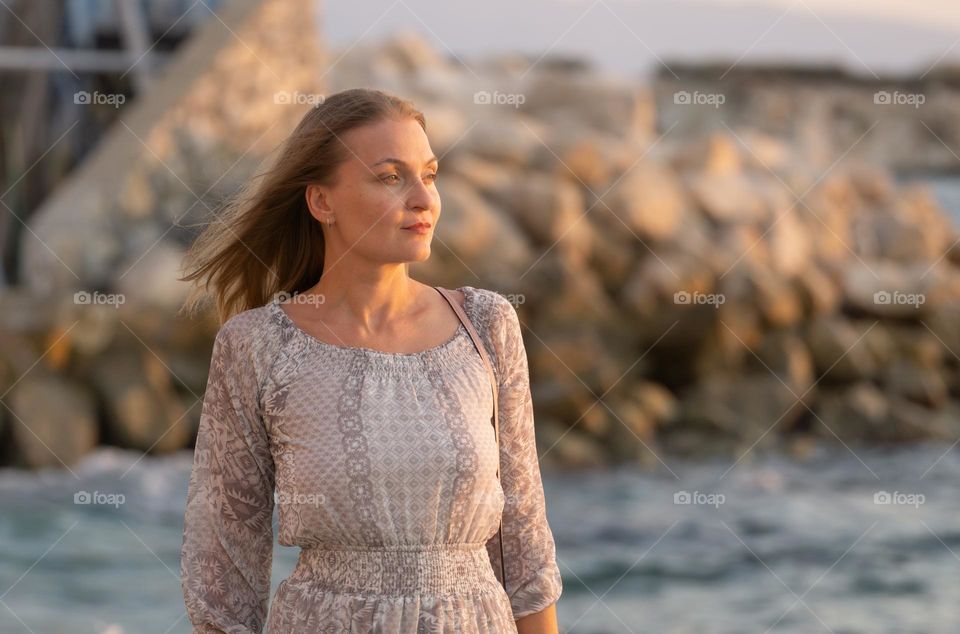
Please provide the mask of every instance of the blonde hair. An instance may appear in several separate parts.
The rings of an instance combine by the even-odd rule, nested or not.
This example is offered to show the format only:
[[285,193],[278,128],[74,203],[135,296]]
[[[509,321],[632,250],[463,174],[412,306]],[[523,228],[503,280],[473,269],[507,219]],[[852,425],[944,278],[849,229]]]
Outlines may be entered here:
[[184,259],[186,274],[179,280],[193,283],[181,312],[192,316],[208,298],[212,299],[221,325],[238,312],[264,305],[276,292],[304,292],[318,281],[323,271],[325,241],[320,222],[311,215],[305,197],[308,184],[336,185],[336,168],[349,157],[341,135],[354,128],[389,118],[414,118],[426,132],[425,116],[409,101],[379,90],[358,88],[345,90],[328,96],[317,106],[310,109],[283,143],[275,161],[266,172],[256,175],[222,206],[214,221],[208,224],[191,246]]

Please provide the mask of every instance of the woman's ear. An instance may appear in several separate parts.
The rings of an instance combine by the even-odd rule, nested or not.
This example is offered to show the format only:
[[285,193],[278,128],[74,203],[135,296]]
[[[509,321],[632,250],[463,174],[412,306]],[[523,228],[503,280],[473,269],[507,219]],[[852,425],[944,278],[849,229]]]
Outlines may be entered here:
[[329,191],[327,187],[319,184],[311,184],[306,187],[305,196],[305,200],[308,208],[312,216],[319,221],[328,224],[332,224],[334,220],[333,211],[329,203]]

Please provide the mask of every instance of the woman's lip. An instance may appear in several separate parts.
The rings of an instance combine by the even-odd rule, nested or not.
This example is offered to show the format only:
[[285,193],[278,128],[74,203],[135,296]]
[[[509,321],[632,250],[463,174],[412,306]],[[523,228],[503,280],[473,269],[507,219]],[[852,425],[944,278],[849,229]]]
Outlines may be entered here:
[[418,224],[413,226],[404,228],[404,230],[422,234],[428,233],[430,229],[429,225],[422,224]]

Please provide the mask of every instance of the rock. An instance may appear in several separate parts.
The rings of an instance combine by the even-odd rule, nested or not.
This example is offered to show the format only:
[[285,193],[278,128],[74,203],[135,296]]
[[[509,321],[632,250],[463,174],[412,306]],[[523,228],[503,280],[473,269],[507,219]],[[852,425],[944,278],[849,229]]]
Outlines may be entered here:
[[[534,263],[535,255],[528,240],[521,229],[509,215],[491,205],[481,197],[463,180],[452,175],[437,182],[443,201],[442,212],[436,228],[434,251],[429,260],[421,265],[429,271],[436,271],[436,279],[459,279],[467,275],[488,275],[492,278],[515,279],[517,270],[524,271]],[[494,249],[497,253],[497,258],[484,257]],[[411,265],[411,272],[420,267]]]
[[821,269],[815,266],[809,266],[800,271],[795,278],[794,282],[798,289],[798,294],[805,318],[812,318],[834,312],[839,307],[841,300],[840,289],[833,279]]
[[123,270],[118,276],[115,287],[118,294],[122,295],[127,302],[137,302],[164,313],[174,314],[187,298],[188,286],[177,280],[183,263],[184,251],[176,245],[163,241],[150,244],[144,249],[131,249],[131,253],[119,266]]
[[929,409],[903,398],[895,396],[891,398],[890,423],[890,432],[882,439],[900,443],[905,442],[930,441],[951,442],[955,440],[958,429],[956,416],[957,412],[955,408],[946,416],[941,412]]
[[886,329],[889,333],[890,341],[889,345],[890,350],[886,358],[886,363],[892,363],[897,358],[918,366],[922,369],[933,370],[942,369],[948,361],[955,361],[959,360],[949,350],[945,350],[942,340],[924,324],[917,326],[910,324],[889,324]]
[[622,137],[610,135],[577,126],[561,125],[551,129],[546,140],[546,147],[534,157],[533,169],[551,172],[560,177],[573,179],[591,193],[592,200],[604,195],[619,175],[625,172],[643,156],[643,150],[626,143]]
[[873,232],[876,246],[876,255],[882,258],[907,264],[920,260],[937,261],[948,248],[951,235],[947,223],[935,223],[922,218],[915,208],[910,207],[903,202],[899,207],[876,215],[872,220],[871,228]]
[[[593,325],[593,332],[599,334],[606,325],[627,322],[621,315],[620,307],[608,296],[598,276],[589,269],[580,269],[567,264],[561,264],[553,270],[555,274],[543,279],[544,285],[534,285],[529,294],[530,302],[537,305],[540,317],[537,321],[538,331],[565,328],[583,330],[583,324],[588,323]],[[566,291],[562,293],[554,292],[558,288],[562,288]]]
[[818,377],[827,382],[845,382],[861,380],[873,377],[877,371],[875,360],[869,349],[863,342],[860,333],[845,319],[834,317],[822,317],[813,321],[807,328],[807,342],[810,348]]
[[702,171],[709,174],[722,175],[738,174],[742,172],[744,162],[743,151],[738,140],[731,133],[724,131],[717,131],[677,144],[671,153],[672,158],[671,163],[672,167],[679,171]]
[[772,272],[768,269],[756,269],[751,272],[749,280],[755,292],[755,302],[765,322],[772,328],[779,328],[791,326],[799,323],[803,315],[803,305],[795,286],[787,279]]
[[529,166],[543,147],[547,132],[543,124],[532,119],[516,116],[488,116],[471,127],[458,145],[458,151],[471,153],[477,157],[497,162],[504,166],[520,168]]
[[858,382],[840,390],[825,394],[818,406],[819,418],[815,424],[816,433],[848,443],[899,443],[929,440],[952,440],[958,429],[956,410],[931,410],[896,394],[888,395],[870,382]]
[[508,210],[526,232],[545,249],[558,249],[572,262],[586,264],[593,241],[590,222],[586,218],[584,201],[580,189],[568,180],[557,178],[550,175],[534,173],[513,181],[502,189],[493,191],[494,199],[498,205]]
[[934,308],[928,301],[928,291],[929,279],[925,274],[928,267],[923,265],[903,265],[887,261],[870,260],[851,263],[845,270],[842,281],[844,295],[847,303],[852,308],[877,317],[919,319],[926,317]]
[[713,269],[721,280],[735,272],[741,275],[748,275],[752,270],[769,268],[769,252],[764,244],[765,236],[764,231],[754,225],[727,225],[710,240],[708,248],[712,253],[710,260]]
[[608,211],[643,240],[664,241],[676,239],[688,211],[688,203],[683,187],[673,172],[664,165],[645,159],[626,172],[600,204],[604,209],[598,209],[598,213]]
[[672,423],[679,410],[679,404],[675,395],[667,388],[659,384],[648,381],[642,381],[631,389],[633,396],[643,412],[658,426]]
[[[535,340],[537,345],[531,344],[527,350],[530,364],[539,380],[551,381],[564,386],[569,393],[561,402],[579,401],[578,406],[556,413],[565,421],[571,423],[583,414],[588,408],[592,408],[598,395],[602,394],[619,380],[626,366],[618,362],[612,351],[606,349],[595,333],[578,329],[542,329]],[[597,421],[597,425],[605,425],[604,421]]]
[[885,368],[883,376],[883,383],[889,393],[899,395],[907,399],[932,408],[938,408],[945,405],[948,397],[948,391],[946,383],[940,373],[936,370],[919,366],[905,361],[897,360]]
[[797,334],[790,331],[774,331],[767,334],[757,351],[755,360],[759,366],[756,370],[764,369],[775,374],[797,394],[801,395],[811,388],[815,379],[813,359],[809,349]]
[[924,326],[934,335],[938,342],[943,346],[950,357],[955,358],[960,354],[960,302],[946,305],[932,314],[929,318],[924,321]]
[[655,128],[655,113],[651,96],[634,82],[624,81],[611,75],[603,75],[597,72],[584,73],[568,72],[545,72],[541,70],[533,74],[525,93],[526,98],[520,109],[557,125],[564,125],[572,119],[581,125],[620,136],[624,138],[644,140],[651,137]]
[[605,447],[606,453],[614,463],[625,463],[650,465],[657,460],[656,453],[655,425],[651,418],[634,403],[620,403],[613,400],[610,405],[611,409],[617,412],[617,420],[611,427],[606,439]]
[[[571,374],[560,368],[555,363],[548,366],[547,371],[535,370],[536,381],[531,385],[532,397],[538,417],[546,417],[568,427],[579,424],[581,414],[596,406],[596,399],[590,391]],[[541,363],[531,358],[531,366]],[[589,428],[595,419],[591,419],[585,426]]]
[[[706,428],[721,436],[728,436],[737,440],[742,446],[765,446],[773,442],[778,435],[794,426],[807,410],[798,397],[777,378],[764,372],[740,376],[714,376],[707,378],[682,395],[677,427]],[[775,427],[778,433],[771,433]]]
[[896,330],[892,324],[870,319],[851,319],[850,324],[855,331],[860,342],[857,347],[862,346],[873,360],[875,366],[881,370],[895,361],[900,355],[894,334]]
[[27,468],[37,468],[51,466],[73,465],[96,446],[99,438],[96,406],[93,396],[82,386],[68,379],[35,370],[13,386],[6,399],[11,412],[10,430],[14,453],[13,458],[15,465]]
[[[712,376],[737,372],[751,355],[751,350],[758,345],[763,335],[762,322],[758,311],[750,305],[733,299],[719,308],[716,323],[711,325],[705,332],[705,338],[695,351],[687,355],[688,359],[675,361],[668,374],[672,382],[677,381],[686,382],[692,380],[703,381]],[[679,370],[684,369],[688,362],[693,364],[687,374],[679,374]]]
[[689,178],[689,191],[703,210],[713,221],[720,224],[733,223],[759,223],[769,217],[770,212],[763,198],[758,192],[753,180],[742,174],[720,174],[703,173]]
[[775,207],[774,222],[770,227],[769,240],[769,251],[772,268],[775,274],[788,279],[801,274],[809,268],[813,251],[811,244],[810,235],[806,225],[798,220],[798,211],[785,207]]
[[607,462],[604,450],[600,443],[587,435],[564,429],[557,423],[547,420],[542,420],[536,426],[538,447],[542,447],[540,454],[541,465],[547,468],[561,467],[570,468],[584,468],[604,466]]
[[794,153],[789,145],[781,139],[752,128],[738,129],[739,140],[746,145],[745,160],[750,168],[759,172],[770,171],[776,173],[786,170],[794,159]]
[[620,303],[641,318],[652,318],[667,312],[674,316],[687,315],[693,313],[710,316],[709,322],[715,317],[716,303],[707,303],[707,295],[716,295],[714,276],[701,258],[684,252],[669,250],[645,257],[639,261],[622,287],[619,299]]
[[879,165],[865,162],[857,162],[846,165],[844,169],[845,178],[856,191],[865,203],[873,205],[883,205],[892,199],[896,188],[895,183],[890,171]]
[[452,105],[434,102],[417,103],[419,109],[423,112],[427,124],[426,131],[431,147],[436,156],[443,157],[438,172],[441,180],[446,170],[448,160],[452,160],[456,154],[455,149],[460,138],[469,125],[462,111]]
[[494,196],[499,192],[505,191],[512,187],[516,176],[510,170],[495,162],[464,153],[456,153],[443,161],[441,168],[443,171],[439,182],[445,181],[448,176],[454,176],[459,180],[470,185],[478,192],[486,196]]
[[173,390],[167,370],[151,353],[142,354],[135,349],[118,348],[97,361],[91,377],[98,390],[103,396],[106,408],[106,424],[111,444],[143,451],[162,452],[183,448],[188,445],[193,431],[185,409]]
[[819,434],[846,442],[869,441],[891,436],[893,431],[888,423],[890,412],[890,404],[886,396],[875,386],[867,382],[857,382],[843,389],[822,394],[816,409],[818,416],[813,427]]

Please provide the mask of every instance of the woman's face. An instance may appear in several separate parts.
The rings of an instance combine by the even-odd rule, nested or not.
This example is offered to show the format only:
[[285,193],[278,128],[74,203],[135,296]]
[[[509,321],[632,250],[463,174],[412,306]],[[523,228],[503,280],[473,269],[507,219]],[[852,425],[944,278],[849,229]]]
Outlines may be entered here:
[[[336,186],[311,185],[307,189],[307,200],[313,216],[319,219],[331,216],[336,220],[333,225],[324,225],[325,247],[334,262],[345,256],[360,257],[378,263],[397,263],[426,260],[430,254],[430,245],[441,208],[440,198],[435,184],[438,165],[423,129],[414,119],[386,120],[355,128],[340,137],[348,149],[346,162],[338,167]],[[422,232],[404,229],[418,222],[430,225]]]

